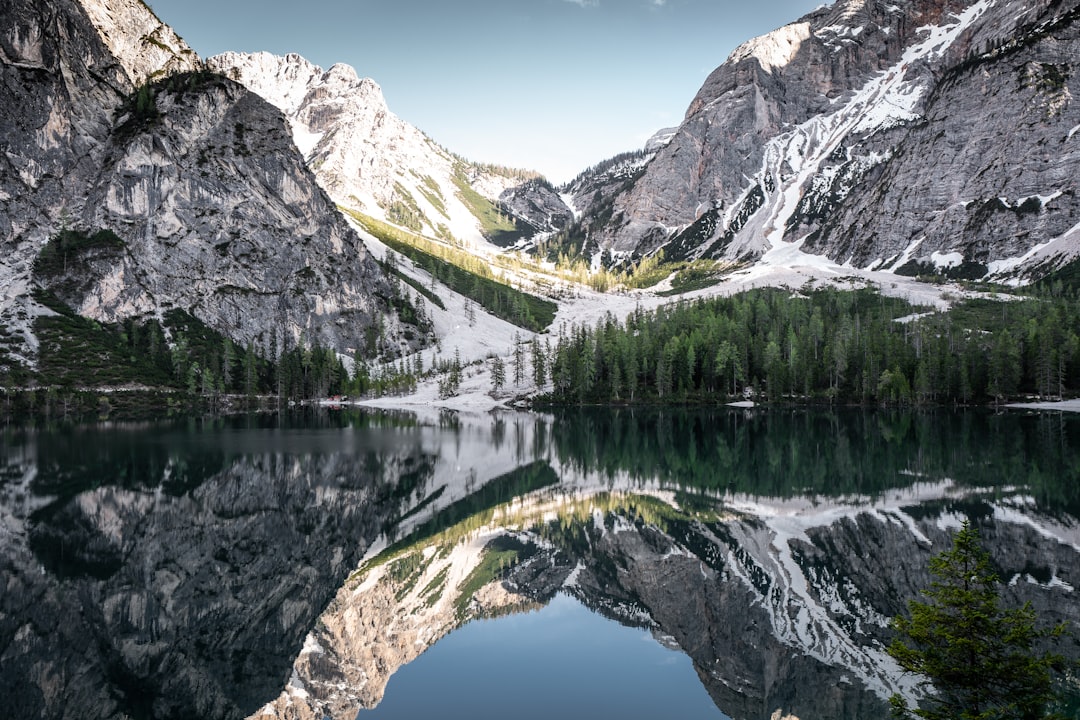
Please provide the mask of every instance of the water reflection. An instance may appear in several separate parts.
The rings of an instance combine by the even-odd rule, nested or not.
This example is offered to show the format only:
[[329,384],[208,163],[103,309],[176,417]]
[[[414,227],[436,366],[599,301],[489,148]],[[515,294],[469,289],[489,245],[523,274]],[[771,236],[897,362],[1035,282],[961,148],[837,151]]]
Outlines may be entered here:
[[271,419],[5,432],[0,447],[0,539],[4,544],[0,586],[0,694],[14,699],[12,717],[109,717],[350,717],[383,699],[390,676],[454,630],[476,619],[500,617],[545,606],[562,592],[609,619],[646,630],[688,656],[701,685],[719,709],[734,718],[885,717],[883,697],[907,684],[881,650],[887,622],[928,579],[924,565],[964,516],[976,520],[1014,600],[1030,599],[1046,618],[1080,620],[1077,598],[1079,427],[1071,416],[982,413],[664,412],[593,412],[549,416],[521,413],[480,416],[327,413]]
[[306,635],[371,542],[401,518],[442,498],[451,503],[469,494],[468,484],[486,479],[485,470],[453,449],[490,441],[491,428],[451,429],[384,414],[356,414],[345,417],[320,415],[280,422],[217,421],[157,425],[4,431],[0,455],[0,542],[3,546],[0,574],[0,691],[11,717],[244,717],[279,693]]
[[478,720],[501,720],[509,715],[518,720],[542,720],[586,714],[623,720],[652,720],[669,717],[723,720],[724,716],[704,690],[688,658],[676,647],[666,647],[667,638],[653,638],[647,631],[607,620],[564,593],[541,608],[471,623],[449,635],[392,677],[384,699],[373,709],[360,711],[359,720],[409,720],[450,715]]

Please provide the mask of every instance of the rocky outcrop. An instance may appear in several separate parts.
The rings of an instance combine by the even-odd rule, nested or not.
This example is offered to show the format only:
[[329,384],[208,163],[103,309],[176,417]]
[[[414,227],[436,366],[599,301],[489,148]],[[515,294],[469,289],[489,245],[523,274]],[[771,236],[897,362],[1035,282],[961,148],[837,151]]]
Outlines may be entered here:
[[1009,271],[1031,250],[1044,244],[1042,258],[1057,251],[1070,258],[1078,250],[1066,236],[1077,227],[1080,202],[1074,180],[1080,161],[1080,141],[1074,128],[1080,127],[1080,109],[1072,99],[1080,92],[1074,60],[1080,52],[1080,6],[1075,3],[1039,3],[1021,12],[1009,2],[990,6],[965,42],[966,54],[952,52],[917,121],[904,130],[887,161],[874,168],[808,241],[807,248],[863,267],[876,261],[899,268],[911,261],[944,266],[973,265],[980,273]]
[[810,238],[804,247],[840,262],[898,268],[910,259],[925,258],[941,264],[980,263],[988,270],[1011,267],[1030,250],[1069,235],[1079,203],[1067,177],[1078,161],[1074,138],[1080,118],[1071,97],[1079,90],[1066,58],[1076,55],[1076,2],[1019,3],[1008,0],[907,0],[893,3],[876,0],[843,0],[738,48],[707,80],[670,143],[658,151],[639,179],[615,199],[602,232],[593,234],[602,248],[641,254],[665,246],[669,257],[757,258],[780,243]]
[[105,44],[124,70],[132,84],[138,85],[180,72],[192,72],[202,68],[202,62],[194,51],[167,25],[160,20],[143,0],[80,0],[81,5]]
[[[662,146],[671,139],[667,138],[663,143],[650,143],[654,150],[634,151],[620,154],[583,171],[563,189],[575,212],[575,222],[568,230],[567,235],[582,238],[582,253],[590,258],[601,252],[600,241],[607,236],[609,225],[612,219],[614,206],[621,196],[633,188],[635,182],[642,177],[648,164],[655,156],[655,148]],[[604,247],[617,262],[635,255],[640,256],[654,249],[642,243],[630,249],[622,251]]]
[[229,337],[263,347],[272,332],[294,345],[302,340],[350,353],[363,345],[363,334],[385,310],[389,289],[362,243],[316,183],[294,147],[288,127],[278,111],[242,86],[214,75],[194,74],[176,76],[154,89],[154,117],[141,119],[135,109],[119,114],[99,179],[90,187],[85,223],[92,227],[118,228],[127,245],[121,258],[81,297],[68,300],[81,314],[109,321],[129,316],[151,315],[167,304],[183,308]]
[[124,67],[110,52],[77,2],[70,0],[48,3],[14,0],[0,7],[0,106],[0,268],[0,322],[9,332],[2,359],[7,366],[34,363],[38,344],[31,327],[35,316],[46,311],[30,299],[32,264],[46,238],[82,213],[87,188],[102,164],[114,110],[134,89]]
[[194,53],[139,0],[44,1],[14,0],[0,8],[0,146],[4,151],[0,167],[0,322],[6,326],[0,365],[33,365],[38,351],[33,318],[52,312],[35,303],[33,263],[49,238],[65,228],[114,232],[123,250],[66,272],[82,275],[51,289],[68,288],[64,301],[94,320],[159,317],[173,307],[189,311],[208,325],[240,342],[267,338],[272,329],[283,340],[319,342],[345,353],[358,346],[364,329],[386,314],[390,338],[399,327],[388,306],[389,286],[357,236],[340,217],[297,152],[281,112],[237,84],[204,71]]
[[554,187],[542,180],[538,179],[508,189],[499,194],[498,198],[501,209],[518,219],[527,226],[532,228],[537,232],[555,232],[566,229],[574,219],[574,213]]

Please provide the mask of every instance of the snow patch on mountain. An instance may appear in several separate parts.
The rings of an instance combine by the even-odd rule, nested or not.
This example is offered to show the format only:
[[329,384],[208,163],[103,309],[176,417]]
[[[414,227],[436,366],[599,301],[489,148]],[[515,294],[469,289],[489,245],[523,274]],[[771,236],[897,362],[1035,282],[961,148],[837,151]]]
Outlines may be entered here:
[[[783,243],[788,224],[805,192],[811,190],[814,179],[829,167],[830,158],[848,141],[871,134],[879,130],[917,119],[927,86],[916,77],[923,64],[943,54],[953,42],[993,4],[995,0],[981,0],[954,17],[954,22],[940,26],[927,26],[917,29],[927,37],[906,50],[900,60],[872,78],[848,99],[835,101],[840,106],[832,113],[816,116],[769,141],[766,147],[757,183],[765,193],[765,204],[739,232],[739,239],[728,248],[725,254],[729,257],[740,257],[749,254],[759,255]],[[876,156],[867,160],[885,160],[884,156]]]
[[988,277],[1002,281],[1013,286],[1019,286],[1032,279],[1029,275],[1046,269],[1047,264],[1060,266],[1080,256],[1080,222],[1060,236],[1047,242],[1036,245],[1022,255],[992,262],[988,266]]

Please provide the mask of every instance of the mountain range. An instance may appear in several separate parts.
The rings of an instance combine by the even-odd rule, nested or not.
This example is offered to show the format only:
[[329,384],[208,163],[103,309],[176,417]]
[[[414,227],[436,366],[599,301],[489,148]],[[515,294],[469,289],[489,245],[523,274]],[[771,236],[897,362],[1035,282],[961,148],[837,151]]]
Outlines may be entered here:
[[[741,266],[814,261],[889,276],[931,274],[1024,283],[1071,263],[1080,246],[1076,169],[1080,164],[1080,110],[1074,102],[1080,2],[1064,0],[840,0],[738,48],[709,76],[678,127],[662,130],[644,147],[600,164],[559,189],[532,172],[472,163],[452,153],[389,111],[377,83],[340,64],[325,71],[297,55],[226,53],[203,61],[140,0],[13,0],[2,7],[0,160],[0,373],[36,368],[42,351],[39,320],[66,313],[101,323],[162,321],[180,311],[224,336],[274,358],[287,347],[317,343],[347,357],[399,358],[446,337],[445,329],[430,330],[423,317],[444,301],[401,296],[394,274],[376,262],[386,251],[369,233],[375,222],[490,261],[508,249],[560,248],[592,267],[628,268],[651,256],[674,260],[719,259]],[[522,276],[497,271],[498,281],[523,286]],[[428,276],[436,299],[455,293]]]

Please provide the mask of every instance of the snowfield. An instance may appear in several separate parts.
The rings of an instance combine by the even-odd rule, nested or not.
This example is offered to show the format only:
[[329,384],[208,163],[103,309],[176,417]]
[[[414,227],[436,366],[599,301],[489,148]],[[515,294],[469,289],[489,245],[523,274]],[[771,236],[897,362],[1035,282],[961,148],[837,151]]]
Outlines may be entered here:
[[[433,288],[446,305],[445,311],[419,296],[419,302],[432,318],[439,344],[419,352],[425,369],[458,355],[465,370],[457,396],[440,398],[437,376],[422,379],[413,393],[360,400],[357,404],[389,408],[435,408],[479,412],[508,406],[550,388],[536,386],[529,371],[521,384],[514,384],[512,368],[515,340],[528,344],[535,338],[554,347],[560,332],[567,332],[574,326],[593,326],[609,315],[621,322],[638,308],[648,311],[667,304],[702,298],[729,296],[756,288],[785,287],[794,290],[809,286],[848,289],[873,287],[887,296],[901,298],[916,306],[928,308],[925,314],[945,310],[956,300],[977,295],[955,284],[930,284],[884,270],[869,270],[838,264],[825,257],[802,252],[802,242],[787,243],[774,239],[772,248],[755,264],[734,272],[714,286],[673,297],[662,297],[656,293],[668,285],[664,282],[651,290],[619,290],[603,293],[559,280],[538,284],[536,276],[528,272],[515,273],[498,268],[506,282],[538,295],[538,286],[555,288],[559,296],[549,298],[560,305],[554,323],[543,333],[532,333],[490,315],[476,304],[437,282]],[[507,382],[497,394],[493,392],[489,359],[500,356],[507,369]],[[401,257],[397,269],[428,287],[432,287],[432,276]],[[354,223],[375,258],[385,258],[387,247]]]

